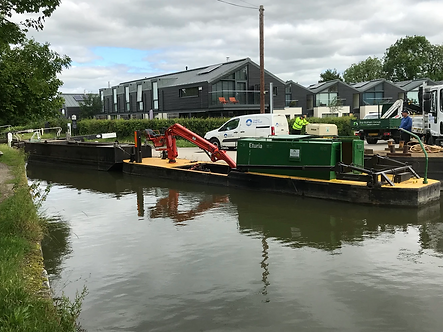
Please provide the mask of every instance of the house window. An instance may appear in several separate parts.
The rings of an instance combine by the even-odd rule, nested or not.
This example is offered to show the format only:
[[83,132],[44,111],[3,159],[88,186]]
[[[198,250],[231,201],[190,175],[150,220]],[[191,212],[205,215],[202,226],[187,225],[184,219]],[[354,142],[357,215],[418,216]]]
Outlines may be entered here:
[[235,79],[237,80],[246,81],[247,79],[248,74],[247,70],[247,66],[244,67],[236,72],[235,73]]
[[274,86],[273,89],[273,95],[274,97],[277,96],[278,91],[278,87]]
[[291,95],[292,94],[286,94],[285,97],[285,103],[286,107],[292,106],[290,107],[292,107],[296,106],[296,102],[294,99],[294,104],[293,102],[291,106],[291,104],[292,100],[290,99],[292,98]]
[[338,114],[336,113],[323,113],[322,116],[322,118],[334,117],[338,117]]
[[142,86],[143,85],[139,84],[137,86],[137,91],[136,100],[138,107],[137,109],[140,111],[143,111],[142,91]]
[[219,99],[219,97],[223,97],[227,99],[230,97],[235,97],[235,81],[220,81],[215,84],[212,85],[212,92],[211,97],[213,105],[214,104],[218,103]]
[[159,108],[158,93],[158,84],[157,82],[153,82],[152,85],[153,105],[153,109],[157,109]]
[[117,106],[117,90],[115,89],[113,89],[113,105],[114,103],[113,107],[115,113],[116,112],[118,111]]
[[322,107],[329,106],[330,104],[333,100],[337,100],[338,96],[338,92],[337,85],[334,85],[330,87],[329,88],[322,91],[316,95],[316,107]]
[[125,89],[125,95],[126,107],[126,111],[130,111],[130,101],[129,86],[126,86]]
[[198,97],[199,95],[199,91],[198,87],[193,87],[189,88],[183,88],[179,89],[179,97],[181,98],[194,97]]
[[363,101],[364,105],[375,105],[382,104],[383,102],[384,91],[383,87],[383,83],[381,83],[376,86],[370,89],[363,93]]
[[105,112],[104,103],[104,95],[102,90],[101,89],[100,94],[101,108],[101,112],[103,113]]

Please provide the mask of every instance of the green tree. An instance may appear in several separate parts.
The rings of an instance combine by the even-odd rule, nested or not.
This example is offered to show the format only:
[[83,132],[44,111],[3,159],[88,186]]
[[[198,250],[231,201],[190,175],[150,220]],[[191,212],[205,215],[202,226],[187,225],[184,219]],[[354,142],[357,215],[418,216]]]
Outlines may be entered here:
[[328,105],[329,109],[330,109],[330,113],[337,113],[342,109],[343,105],[342,100],[336,97],[334,97],[330,102]]
[[[27,30],[27,28],[33,28],[37,30],[43,29],[43,23],[47,17],[49,17],[60,4],[62,0],[0,0],[0,48],[10,43],[16,43],[24,39],[24,34]],[[32,15],[32,17],[25,19],[25,21],[18,23],[11,21],[12,16],[15,14],[26,14],[24,13],[34,14],[38,14],[38,16]]]
[[62,81],[57,78],[57,74],[70,66],[71,59],[66,56],[61,56],[57,53],[51,50],[48,43],[41,44],[33,40],[26,40],[22,44],[12,48],[6,48],[0,51],[0,124],[18,125],[37,120],[46,119],[57,114],[63,103],[63,98],[59,96],[58,89],[62,85]]
[[355,63],[345,70],[343,74],[343,78],[346,83],[352,83],[363,82],[372,80],[382,78],[384,77],[382,60],[376,57],[372,58],[373,57],[368,57],[367,59],[356,64]]
[[428,71],[426,78],[427,77],[433,80],[438,81],[443,80],[443,45],[434,45],[430,54],[430,61]]
[[80,103],[80,119],[90,119],[94,117],[94,115],[101,113],[102,109],[102,103],[99,95],[93,94],[88,94],[84,100],[84,101]]
[[320,78],[319,83],[328,81],[338,79],[342,81],[342,79],[339,72],[335,68],[333,69],[328,69],[322,73],[320,74]]
[[406,36],[405,38],[401,38],[388,48],[384,54],[383,69],[386,74],[386,78],[393,81],[411,80],[426,77],[430,74],[430,69],[432,66],[432,54],[434,46],[427,40],[425,36]]

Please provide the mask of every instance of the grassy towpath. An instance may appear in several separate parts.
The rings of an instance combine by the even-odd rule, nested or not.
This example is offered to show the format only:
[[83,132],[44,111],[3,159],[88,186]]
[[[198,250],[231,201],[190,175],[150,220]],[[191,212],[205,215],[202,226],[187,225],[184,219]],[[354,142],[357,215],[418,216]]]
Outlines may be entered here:
[[5,145],[0,145],[0,150],[3,154],[0,158],[0,332],[31,331],[47,332],[62,331],[81,331],[76,321],[81,309],[81,301],[85,294],[85,291],[72,302],[63,297],[54,302],[44,284],[46,280],[42,274],[43,270],[43,261],[40,244],[45,228],[46,221],[38,215],[38,199],[44,199],[44,195],[34,191],[37,186],[29,186],[25,174],[25,156],[22,151],[10,148]]

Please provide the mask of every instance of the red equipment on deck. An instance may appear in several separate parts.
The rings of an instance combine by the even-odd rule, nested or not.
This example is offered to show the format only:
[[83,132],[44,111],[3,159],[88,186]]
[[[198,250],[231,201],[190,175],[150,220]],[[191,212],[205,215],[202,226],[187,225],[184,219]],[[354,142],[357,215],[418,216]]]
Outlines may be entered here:
[[223,160],[232,168],[236,168],[236,162],[230,158],[225,151],[219,149],[219,148],[200,136],[179,124],[175,124],[168,128],[167,128],[164,134],[156,133],[150,129],[145,129],[145,134],[146,138],[152,141],[157,151],[163,151],[167,152],[167,157],[170,163],[174,163],[178,155],[175,136],[179,136],[188,140],[204,150],[212,161]]

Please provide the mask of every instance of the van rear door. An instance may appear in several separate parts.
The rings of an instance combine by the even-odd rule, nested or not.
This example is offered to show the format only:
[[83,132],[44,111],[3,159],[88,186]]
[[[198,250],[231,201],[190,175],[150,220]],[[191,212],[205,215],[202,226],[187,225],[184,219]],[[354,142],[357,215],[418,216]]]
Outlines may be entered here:
[[289,133],[289,128],[287,119],[285,115],[281,114],[273,114],[272,117],[272,126],[274,129],[274,134],[277,135],[288,135]]

